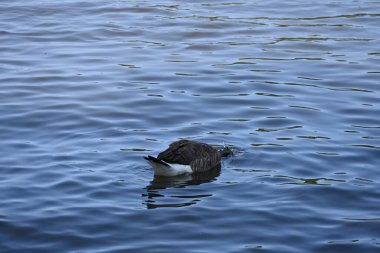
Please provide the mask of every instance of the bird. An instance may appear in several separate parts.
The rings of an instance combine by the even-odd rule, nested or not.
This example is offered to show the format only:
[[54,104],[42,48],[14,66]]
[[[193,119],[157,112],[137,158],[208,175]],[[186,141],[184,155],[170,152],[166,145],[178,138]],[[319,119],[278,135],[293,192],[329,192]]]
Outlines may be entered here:
[[183,139],[171,143],[167,149],[160,153],[155,157],[149,155],[144,157],[152,167],[154,172],[154,176],[172,177],[184,174],[189,174],[205,172],[220,167],[221,163],[221,157],[226,157],[232,155],[232,150],[226,146],[221,150],[217,150],[208,144],[191,140]]

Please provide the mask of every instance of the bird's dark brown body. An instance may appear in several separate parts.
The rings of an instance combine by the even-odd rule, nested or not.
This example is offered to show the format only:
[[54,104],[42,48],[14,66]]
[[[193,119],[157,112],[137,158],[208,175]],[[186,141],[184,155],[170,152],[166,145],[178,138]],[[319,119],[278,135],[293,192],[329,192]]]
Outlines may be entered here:
[[174,164],[190,165],[193,172],[200,172],[209,170],[220,166],[221,160],[220,153],[216,149],[211,146],[207,144],[194,141],[186,140],[180,140],[174,142],[169,145],[168,149],[160,153],[157,158],[167,163]]
[[179,140],[171,143],[167,149],[162,152],[156,157],[151,156],[143,157],[149,162],[153,169],[155,176],[174,176],[184,174],[189,174],[201,172],[205,172],[211,170],[216,169],[221,167],[221,153],[208,144],[187,140]]

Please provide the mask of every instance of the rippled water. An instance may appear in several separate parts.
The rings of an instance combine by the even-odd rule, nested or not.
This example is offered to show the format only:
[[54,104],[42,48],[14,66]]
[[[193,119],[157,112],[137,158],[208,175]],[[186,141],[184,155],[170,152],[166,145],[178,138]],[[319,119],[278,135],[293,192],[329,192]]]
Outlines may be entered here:
[[[18,1],[3,1],[0,5],[0,134],[0,252],[260,252],[377,252],[380,247],[380,68],[380,1],[375,1],[185,1]],[[235,148],[235,157],[223,161],[222,170],[195,177],[186,176],[168,179],[154,179],[151,169],[141,157],[148,154],[154,155],[178,138],[195,139],[215,145],[227,144]]]

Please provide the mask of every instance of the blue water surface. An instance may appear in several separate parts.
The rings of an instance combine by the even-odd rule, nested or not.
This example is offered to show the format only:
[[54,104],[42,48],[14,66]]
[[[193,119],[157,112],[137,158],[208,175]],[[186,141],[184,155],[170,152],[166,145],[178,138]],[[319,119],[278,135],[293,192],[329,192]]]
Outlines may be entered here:
[[[380,248],[380,27],[380,2],[367,0],[345,1],[255,1],[204,0],[184,1],[133,1],[16,0],[1,2],[0,10],[0,253],[41,252],[104,253],[139,252],[279,252],[285,253],[324,252],[378,252]],[[222,169],[205,175],[155,179],[143,156],[156,154],[181,137],[209,143],[217,147],[226,144],[235,149],[234,157],[224,160]]]

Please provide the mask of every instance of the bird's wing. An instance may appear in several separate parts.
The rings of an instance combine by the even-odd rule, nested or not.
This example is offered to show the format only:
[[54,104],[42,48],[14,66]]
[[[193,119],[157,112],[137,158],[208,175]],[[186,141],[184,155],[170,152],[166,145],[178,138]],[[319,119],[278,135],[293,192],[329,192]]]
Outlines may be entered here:
[[202,143],[193,142],[186,140],[179,140],[181,141],[174,142],[170,144],[169,148],[159,154],[157,158],[166,161],[164,162],[179,164],[189,165],[192,160],[196,159],[200,152],[202,147]]
[[220,155],[217,153],[215,153],[211,155],[206,156],[208,157],[203,157],[193,160],[190,164],[191,168],[193,172],[203,172],[220,167]]

